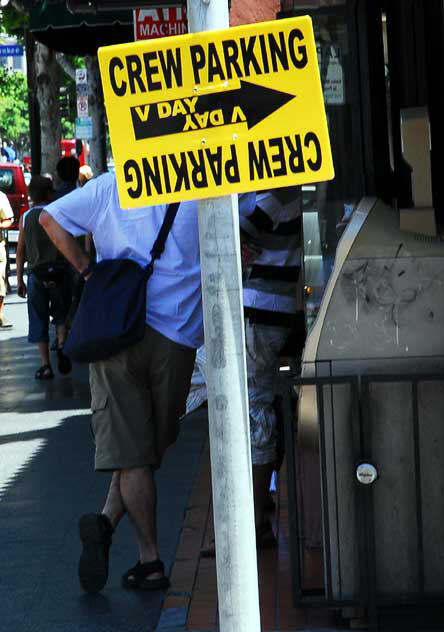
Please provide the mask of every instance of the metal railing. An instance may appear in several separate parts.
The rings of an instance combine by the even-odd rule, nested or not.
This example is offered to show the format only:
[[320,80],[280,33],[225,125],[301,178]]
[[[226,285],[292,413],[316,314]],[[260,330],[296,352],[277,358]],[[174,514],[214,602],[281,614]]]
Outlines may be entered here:
[[[287,476],[290,548],[294,604],[298,607],[309,604],[341,607],[352,604],[366,607],[371,629],[378,629],[378,621],[384,609],[428,608],[430,612],[444,603],[444,584],[437,591],[430,579],[432,572],[426,565],[433,558],[434,544],[426,539],[428,558],[425,554],[425,527],[439,539],[439,521],[434,513],[433,498],[439,498],[439,488],[430,493],[431,478],[422,443],[436,447],[435,462],[442,473],[436,479],[436,486],[444,482],[444,444],[440,446],[439,402],[425,413],[424,404],[427,389],[432,388],[444,407],[444,374],[373,374],[360,376],[335,376],[303,378],[286,375],[283,404]],[[302,578],[303,541],[301,535],[300,499],[297,481],[298,455],[296,436],[294,388],[313,387],[316,393],[324,552],[324,599],[315,601],[305,593]],[[404,543],[407,548],[405,555],[412,568],[406,566],[404,577],[399,570],[399,576],[408,588],[398,591],[395,585],[388,585],[391,575],[383,570],[389,567],[392,554],[402,555]],[[344,481],[350,475],[353,479],[351,486],[354,502],[349,516],[344,516]],[[336,452],[337,445],[349,441],[349,462],[339,462]],[[384,551],[381,547],[389,547],[388,530],[400,523],[399,542],[393,540],[393,550]],[[347,415],[337,416],[337,400],[345,394],[347,401]],[[356,571],[354,591],[350,589],[350,566]],[[390,416],[391,397],[397,412],[397,396],[400,402],[400,411]],[[354,532],[354,542],[348,541],[343,532],[344,524],[346,533]],[[394,442],[395,458],[390,462],[390,442]],[[404,528],[399,514],[412,518]],[[394,516],[390,515],[390,498],[397,500],[392,504]],[[426,471],[427,485],[422,479]]]

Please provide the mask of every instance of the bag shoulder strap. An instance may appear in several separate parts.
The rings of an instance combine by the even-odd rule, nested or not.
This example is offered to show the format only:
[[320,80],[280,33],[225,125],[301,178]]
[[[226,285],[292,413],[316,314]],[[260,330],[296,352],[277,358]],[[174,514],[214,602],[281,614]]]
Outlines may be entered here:
[[150,252],[151,256],[151,260],[146,269],[149,274],[152,272],[154,261],[160,257],[164,250],[166,241],[179,207],[180,203],[173,203],[168,206],[163,222],[153,246]]

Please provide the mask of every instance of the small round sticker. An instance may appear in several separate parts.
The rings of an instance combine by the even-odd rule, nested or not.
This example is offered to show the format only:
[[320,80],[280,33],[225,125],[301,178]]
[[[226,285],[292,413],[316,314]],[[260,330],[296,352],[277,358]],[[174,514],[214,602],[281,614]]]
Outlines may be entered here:
[[369,485],[375,482],[378,477],[378,473],[376,469],[372,464],[368,463],[361,463],[356,469],[356,475],[357,479],[361,484],[365,485]]

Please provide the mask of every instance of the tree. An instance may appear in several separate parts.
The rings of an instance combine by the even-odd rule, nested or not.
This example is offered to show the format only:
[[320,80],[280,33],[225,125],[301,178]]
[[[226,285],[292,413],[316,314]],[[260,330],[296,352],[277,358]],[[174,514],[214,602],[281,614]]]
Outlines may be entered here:
[[60,94],[60,104],[61,130],[62,138],[73,138],[75,133],[75,123],[74,125],[76,96],[75,75],[76,68],[83,66],[83,60],[79,57],[72,57],[68,56],[63,53],[56,52],[56,60],[63,72],[61,79]]
[[26,77],[21,73],[6,68],[0,67],[0,134],[2,138],[6,138],[13,141],[19,154],[21,154],[29,152],[29,130],[28,107],[28,93]]
[[[60,142],[62,135],[67,138],[74,136],[75,101],[75,85],[73,79],[74,68],[86,65],[88,72],[89,84],[89,103],[90,115],[93,120],[93,130],[94,136],[90,141],[90,162],[95,175],[107,170],[106,153],[107,139],[102,89],[96,54],[83,58],[67,56],[62,53],[56,53],[30,36],[25,38],[32,51],[27,53],[30,91],[29,110],[32,116],[31,134],[34,140],[33,148],[40,144],[36,139],[36,134],[41,137],[41,166],[40,162],[40,153],[32,158],[38,163],[37,168],[43,173],[47,172],[54,173],[54,167],[60,156]],[[28,3],[18,0],[14,1],[0,12],[0,29],[23,40],[29,21],[27,10]],[[63,94],[69,94],[73,109],[69,116],[60,116],[60,86],[64,83],[66,88]],[[36,3],[44,10],[47,2],[40,0]],[[64,70],[64,75],[60,74],[58,65]]]
[[93,137],[89,140],[90,148],[90,157],[89,162],[93,172],[96,175],[107,171],[107,145],[104,102],[102,86],[97,55],[93,56],[85,56],[85,62],[87,71],[89,98],[89,110],[92,121]]
[[56,174],[56,166],[61,154],[61,130],[59,100],[60,89],[59,74],[59,68],[54,51],[37,41],[35,49],[35,80],[40,113],[41,139],[41,173]]
[[[75,75],[76,68],[86,67],[87,73],[89,102],[89,113],[92,119],[93,137],[88,141],[89,147],[89,163],[92,169],[93,173],[97,175],[107,170],[107,132],[105,120],[106,120],[101,79],[97,55],[75,56],[69,56],[62,53],[57,53],[56,56],[58,62],[65,73],[70,79],[67,85],[70,92],[71,101],[75,103],[76,96]],[[66,119],[62,119],[62,130],[64,124],[67,129]]]
[[29,16],[25,8],[20,6],[18,2],[13,2],[0,10],[0,26],[1,32],[15,35],[23,40],[23,34],[29,23]]

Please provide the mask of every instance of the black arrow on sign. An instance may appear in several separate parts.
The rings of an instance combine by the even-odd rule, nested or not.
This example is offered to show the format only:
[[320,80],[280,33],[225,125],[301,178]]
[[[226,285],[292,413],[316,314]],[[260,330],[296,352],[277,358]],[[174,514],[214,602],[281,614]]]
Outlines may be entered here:
[[241,87],[233,90],[136,106],[130,108],[136,141],[165,135],[174,134],[243,122],[247,124],[249,130],[296,96],[241,80]]

